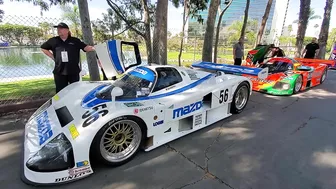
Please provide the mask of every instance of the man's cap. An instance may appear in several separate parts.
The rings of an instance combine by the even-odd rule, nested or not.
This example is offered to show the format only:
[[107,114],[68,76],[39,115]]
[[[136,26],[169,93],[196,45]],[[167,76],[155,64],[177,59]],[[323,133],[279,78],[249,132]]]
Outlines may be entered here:
[[62,22],[57,25],[53,26],[55,28],[65,28],[69,29],[68,25]]

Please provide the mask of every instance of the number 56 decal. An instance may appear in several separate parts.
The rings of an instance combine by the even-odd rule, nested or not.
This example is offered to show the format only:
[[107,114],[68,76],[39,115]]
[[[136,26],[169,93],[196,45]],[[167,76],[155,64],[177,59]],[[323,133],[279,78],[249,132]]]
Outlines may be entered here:
[[227,102],[228,98],[228,94],[229,90],[227,89],[226,88],[224,93],[224,90],[221,90],[220,93],[219,103],[222,104],[223,102]]
[[104,108],[107,108],[106,104],[102,104],[97,106],[92,108],[92,109],[87,111],[82,115],[82,119],[86,119],[85,120],[83,124],[83,127],[87,127],[88,126],[97,120],[100,116],[104,117],[108,112],[108,110]]

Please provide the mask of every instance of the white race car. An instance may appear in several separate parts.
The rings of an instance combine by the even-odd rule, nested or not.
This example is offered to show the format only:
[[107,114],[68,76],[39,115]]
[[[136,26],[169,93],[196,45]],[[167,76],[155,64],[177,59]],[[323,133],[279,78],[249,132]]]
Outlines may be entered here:
[[[135,156],[139,149],[149,151],[171,141],[208,126],[243,110],[247,104],[252,91],[251,82],[247,77],[226,74],[221,71],[214,72],[168,65],[160,65],[142,66],[138,49],[136,44],[113,40],[96,46],[96,50],[108,78],[123,73],[120,79],[96,82],[84,81],[71,84],[45,103],[31,117],[25,126],[22,179],[26,183],[36,185],[64,183],[83,178],[93,173],[91,165],[90,154],[107,164],[115,166],[123,164],[129,161]],[[130,47],[135,50],[127,51]]]

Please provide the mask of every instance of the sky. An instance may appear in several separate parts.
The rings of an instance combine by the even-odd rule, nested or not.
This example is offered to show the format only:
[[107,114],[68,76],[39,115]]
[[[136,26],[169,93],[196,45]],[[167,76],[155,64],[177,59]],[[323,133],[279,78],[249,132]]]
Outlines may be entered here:
[[[0,5],[0,9],[5,10],[5,15],[12,15],[35,16],[40,17],[40,8],[31,4],[33,3],[19,2],[14,2],[10,0],[4,0],[4,4]],[[177,8],[173,7],[169,0],[168,15],[168,30],[173,33],[181,31],[182,25],[182,20],[183,8],[181,7]],[[105,0],[88,0],[90,17],[91,21],[101,17],[102,13],[105,13],[107,8],[110,8]],[[299,5],[300,0],[290,0],[289,10],[287,16],[285,25],[289,25],[296,19],[298,19]],[[311,0],[311,7],[315,10],[316,14],[321,16],[323,18],[325,2],[324,0]],[[52,6],[49,11],[43,13],[43,17],[57,18],[61,18],[61,12],[58,6]],[[320,20],[311,21],[308,27],[307,32],[307,36],[319,35],[316,30],[313,26],[317,24],[321,25],[323,19],[318,19]],[[336,28],[336,3],[334,3],[331,16],[330,28]],[[296,34],[297,24],[294,24],[293,27],[294,30],[292,34]],[[321,27],[317,28],[319,33],[320,28]]]

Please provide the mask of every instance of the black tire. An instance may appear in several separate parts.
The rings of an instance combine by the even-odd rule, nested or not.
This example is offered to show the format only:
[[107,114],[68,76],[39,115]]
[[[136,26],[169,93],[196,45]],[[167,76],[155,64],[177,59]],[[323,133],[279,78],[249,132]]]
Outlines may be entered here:
[[[91,146],[91,155],[100,162],[107,165],[112,166],[119,166],[124,164],[128,162],[134,158],[138,152],[143,146],[145,137],[144,123],[138,119],[131,116],[123,116],[114,119],[110,121],[101,128],[96,135]],[[121,152],[129,153],[126,158],[122,160],[114,161],[107,159],[107,155],[108,151],[106,146],[101,146],[102,145],[106,145],[106,138],[103,139],[104,142],[102,142],[102,138],[106,135],[111,136],[110,146],[112,143],[112,139],[113,141],[115,144],[114,146],[123,146],[128,144],[124,144],[121,145],[116,143],[116,139],[118,135],[114,136],[113,140],[111,134],[107,134],[109,132],[116,134],[117,132],[115,126],[120,123],[127,123],[134,124],[133,133],[140,132],[136,137],[138,138],[132,138],[132,139],[129,145],[126,149],[130,147],[133,142],[135,142],[134,149],[130,149],[130,152],[126,152],[123,149]],[[112,150],[115,148],[111,146]],[[123,138],[126,138],[125,134]],[[117,151],[120,149],[117,147]],[[123,140],[126,142],[127,139]],[[104,147],[104,149],[100,148]],[[113,156],[109,156],[111,158]],[[134,137],[134,133],[133,136]]]
[[[301,88],[302,88],[303,84],[303,79],[302,75],[298,75],[300,76],[295,80],[295,82],[293,90],[293,94],[295,94],[299,93]],[[296,88],[296,85],[299,79],[299,82],[301,79],[301,83],[300,86],[301,84],[300,88]]]
[[[232,99],[232,101],[230,111],[233,114],[238,114],[242,112],[246,106],[250,96],[250,87],[248,83],[249,82],[243,81],[245,82],[240,83],[237,88]],[[241,90],[247,90],[247,94],[245,98],[246,98],[242,105],[239,105],[239,107],[237,107],[236,100],[238,94],[239,93],[237,92]]]
[[323,71],[323,75],[322,73],[320,80],[320,84],[321,84],[325,81],[327,76],[327,72],[328,68],[327,68]]

